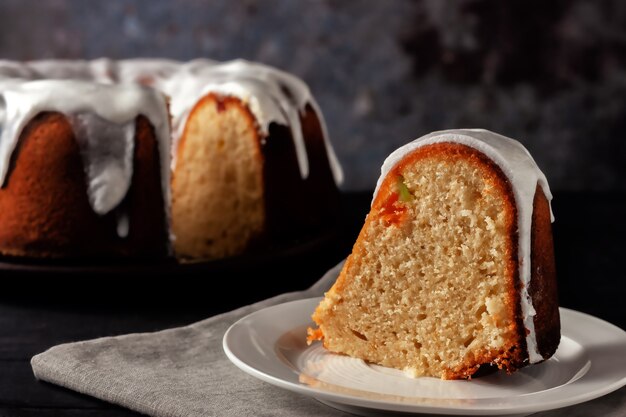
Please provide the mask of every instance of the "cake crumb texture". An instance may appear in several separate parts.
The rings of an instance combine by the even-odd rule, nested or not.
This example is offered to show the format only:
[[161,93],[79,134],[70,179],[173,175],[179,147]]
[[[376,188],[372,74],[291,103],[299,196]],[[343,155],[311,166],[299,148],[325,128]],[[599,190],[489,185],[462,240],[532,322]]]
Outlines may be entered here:
[[328,350],[364,359],[373,363],[404,370],[416,376],[432,376],[447,379],[467,378],[477,371],[480,365],[492,363],[510,372],[523,365],[527,356],[519,312],[516,207],[510,184],[497,165],[478,151],[462,144],[440,143],[419,148],[405,157],[385,178],[351,254],[337,281],[312,316],[320,331],[311,330],[309,340],[321,339]]

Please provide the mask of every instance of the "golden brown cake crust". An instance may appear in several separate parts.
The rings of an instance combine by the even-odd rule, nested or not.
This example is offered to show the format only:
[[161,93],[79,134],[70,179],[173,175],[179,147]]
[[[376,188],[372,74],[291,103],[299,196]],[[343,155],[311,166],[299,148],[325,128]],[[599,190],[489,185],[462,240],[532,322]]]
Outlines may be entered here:
[[131,187],[121,206],[128,211],[130,228],[128,237],[124,239],[117,236],[117,220],[114,212],[101,216],[97,215],[89,204],[84,169],[78,146],[71,126],[65,116],[59,113],[46,112],[38,115],[29,122],[20,136],[17,149],[13,154],[6,182],[0,194],[0,253],[11,256],[40,257],[109,257],[113,256],[164,257],[167,252],[166,236],[167,231],[160,177],[160,169],[158,148],[152,127],[145,117],[140,116],[137,120],[133,178]]
[[532,276],[529,291],[536,313],[534,323],[539,353],[546,359],[554,354],[560,342],[560,319],[558,305],[558,296],[551,219],[550,205],[541,188],[537,186],[533,204],[532,228],[531,237],[531,270]]

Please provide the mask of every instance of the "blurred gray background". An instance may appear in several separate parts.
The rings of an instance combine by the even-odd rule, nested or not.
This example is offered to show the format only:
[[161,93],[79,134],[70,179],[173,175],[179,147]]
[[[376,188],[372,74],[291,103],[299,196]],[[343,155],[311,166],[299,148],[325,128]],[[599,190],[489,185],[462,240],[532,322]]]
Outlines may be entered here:
[[0,0],[0,57],[9,59],[125,57],[165,57],[183,60],[202,57],[225,60],[241,57],[270,64],[297,74],[307,81],[326,115],[332,141],[346,172],[345,190],[373,189],[382,160],[396,147],[433,130],[467,127],[484,127],[518,139],[526,145],[549,178],[553,189],[560,191],[626,191],[626,1],[574,1],[485,0],[364,1],[228,0],[201,1],[185,0],[88,1],[82,0]]

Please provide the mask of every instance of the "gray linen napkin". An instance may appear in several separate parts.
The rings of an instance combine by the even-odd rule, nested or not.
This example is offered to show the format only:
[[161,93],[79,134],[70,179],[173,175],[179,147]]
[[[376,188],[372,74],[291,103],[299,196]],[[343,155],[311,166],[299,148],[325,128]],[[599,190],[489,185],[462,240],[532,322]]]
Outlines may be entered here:
[[154,417],[229,416],[327,416],[333,410],[314,400],[270,385],[245,374],[229,361],[222,349],[222,341],[225,331],[237,320],[257,310],[289,301],[322,295],[334,283],[343,262],[328,271],[313,287],[304,291],[287,293],[183,327],[152,333],[133,334],[58,345],[32,358],[31,363],[36,378],[105,400]]
[[[251,312],[288,301],[322,295],[335,280],[342,263],[327,272],[314,286],[307,290],[285,294],[186,326],[153,333],[132,334],[59,345],[33,357],[31,362],[35,377],[155,417],[244,416],[347,416],[308,397],[278,388],[249,376],[230,363],[222,349],[222,338],[229,326]],[[585,404],[538,414],[544,417],[554,417],[600,415],[612,417],[626,416],[626,388]]]

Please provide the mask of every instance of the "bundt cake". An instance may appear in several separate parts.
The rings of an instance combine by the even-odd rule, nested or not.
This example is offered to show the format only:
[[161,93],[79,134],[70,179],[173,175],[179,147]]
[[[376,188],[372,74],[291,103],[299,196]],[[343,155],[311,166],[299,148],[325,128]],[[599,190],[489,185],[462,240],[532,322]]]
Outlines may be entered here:
[[[314,232],[337,214],[338,183],[343,175],[327,137],[322,116],[305,83],[293,76],[270,67],[241,60],[223,63],[200,59],[186,63],[152,59],[116,61],[101,59],[92,61],[51,60],[26,62],[0,61],[0,124],[3,136],[0,149],[3,186],[0,190],[0,225],[0,254],[36,257],[45,256],[120,255],[155,254],[150,247],[168,248],[169,244],[179,259],[199,258],[210,259],[236,255],[250,248],[256,242],[272,242]],[[105,238],[91,233],[91,223],[98,223],[103,230],[115,225]],[[86,206],[73,200],[87,200],[92,207],[88,214],[83,213]],[[90,221],[74,221],[79,209]],[[136,207],[143,207],[136,220],[130,214]],[[163,183],[158,194],[151,184]],[[143,231],[142,223],[149,225],[150,233]],[[17,185],[19,172],[25,178]],[[45,164],[55,167],[54,173]]]
[[471,129],[435,132],[415,140],[392,153],[384,163],[371,208],[356,242],[335,284],[325,295],[312,317],[318,328],[309,328],[309,343],[319,338],[327,349],[385,366],[401,369],[415,376],[432,376],[448,379],[470,378],[483,365],[496,366],[509,372],[548,359],[555,351],[561,339],[551,225],[550,191],[546,179],[526,149],[518,142],[485,130]]

